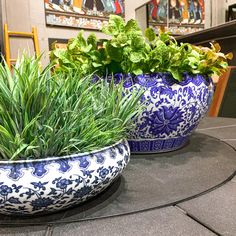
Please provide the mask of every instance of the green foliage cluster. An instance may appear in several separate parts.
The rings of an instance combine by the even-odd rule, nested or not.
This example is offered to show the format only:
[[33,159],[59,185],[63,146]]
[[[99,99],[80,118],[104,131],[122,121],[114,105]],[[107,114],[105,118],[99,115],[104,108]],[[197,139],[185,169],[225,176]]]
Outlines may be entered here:
[[52,51],[51,58],[57,66],[56,71],[68,71],[79,68],[82,74],[95,73],[102,75],[116,73],[130,73],[135,75],[144,73],[165,72],[170,72],[176,80],[182,80],[182,76],[183,72],[187,72],[191,74],[203,74],[209,76],[215,74],[219,75],[228,67],[227,59],[232,58],[232,54],[225,55],[219,52],[220,48],[218,44],[213,45],[209,48],[198,47],[187,43],[178,44],[175,39],[166,33],[162,33],[157,37],[151,28],[146,29],[145,36],[143,36],[142,32],[135,20],[130,20],[126,24],[122,17],[112,15],[107,26],[103,28],[103,32],[111,37],[109,40],[104,40],[102,47],[98,48],[96,46],[99,42],[94,34],[90,35],[87,40],[83,37],[82,32],[74,39],[69,42],[67,49],[56,49]]
[[78,74],[74,71],[66,74],[62,73],[51,75],[49,66],[43,70],[40,67],[39,58],[35,59],[24,56],[17,63],[12,74],[7,65],[0,64],[0,159],[7,160],[47,158],[45,157],[66,155],[94,150],[111,145],[124,138],[131,123],[131,118],[138,114],[142,107],[139,103],[141,92],[135,92],[126,96],[124,95],[122,83],[116,86],[112,83],[105,83],[103,80],[96,83],[91,83],[91,77],[81,79],[77,79]]
[[90,34],[86,40],[83,36],[82,30],[77,36],[77,37],[69,41],[67,49],[56,48],[52,51],[50,56],[51,58],[57,66],[56,69],[57,72],[74,71],[79,72],[80,74],[85,76],[95,71],[101,67],[102,63],[105,63],[106,57],[105,59],[104,48],[97,49],[97,45],[98,41],[95,34]]

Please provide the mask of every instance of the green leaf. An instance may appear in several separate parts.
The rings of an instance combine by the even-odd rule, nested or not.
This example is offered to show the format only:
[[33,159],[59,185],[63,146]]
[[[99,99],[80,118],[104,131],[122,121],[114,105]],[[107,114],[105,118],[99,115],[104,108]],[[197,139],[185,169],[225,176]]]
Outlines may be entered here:
[[131,34],[135,33],[141,35],[142,35],[142,32],[140,28],[137,23],[138,22],[133,19],[132,19],[128,21],[124,28],[125,33],[127,34]]
[[74,50],[78,45],[78,41],[76,37],[75,39],[69,42],[68,47],[69,50]]
[[131,52],[130,57],[131,62],[136,63],[140,62],[143,58],[142,53],[136,52]]
[[83,46],[85,47],[81,48],[81,52],[85,53],[89,53],[91,50],[93,46],[90,44],[87,46]]
[[147,28],[145,31],[145,36],[149,41],[150,42],[154,41],[156,39],[156,35],[153,29],[151,28]]
[[170,68],[169,71],[169,73],[170,71],[173,76],[175,80],[176,78],[177,81],[181,81],[182,79],[182,73],[177,69],[179,68]]
[[124,30],[125,24],[125,22],[123,18],[117,15],[111,15],[108,23],[108,26],[103,28],[102,31],[103,32],[107,34],[117,36],[120,32]]
[[92,45],[92,48],[95,49],[97,48],[97,39],[95,34],[93,33],[89,35],[87,39],[87,43],[88,45]]
[[132,40],[131,45],[134,50],[144,51],[145,49],[145,41],[143,37],[141,36],[136,36],[132,38]]
[[114,47],[110,44],[107,44],[107,45],[106,49],[108,54],[112,60],[119,62],[122,60],[123,52],[122,54],[122,50],[123,49]]
[[144,72],[140,69],[136,69],[132,72],[136,75],[144,74],[142,73]]
[[91,64],[96,68],[103,66],[102,65],[102,64],[94,62]]

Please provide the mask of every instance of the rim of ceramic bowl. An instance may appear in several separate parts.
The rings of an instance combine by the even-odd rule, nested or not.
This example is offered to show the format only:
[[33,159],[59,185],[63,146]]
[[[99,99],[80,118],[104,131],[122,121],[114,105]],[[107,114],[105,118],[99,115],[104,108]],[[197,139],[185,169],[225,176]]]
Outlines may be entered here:
[[0,160],[0,165],[3,164],[13,164],[28,163],[35,162],[50,161],[62,159],[68,159],[76,157],[88,155],[96,153],[103,151],[104,151],[111,148],[116,146],[122,143],[126,143],[124,144],[128,145],[128,143],[127,139],[122,139],[112,145],[104,147],[100,149],[93,150],[93,151],[74,154],[63,156],[49,157],[37,159],[33,159],[13,160],[9,160],[3,161],[5,160]]
[[[159,75],[159,76],[164,75],[170,75],[170,79],[172,76],[173,80],[173,84],[171,85],[178,85],[182,86],[189,82],[190,81],[191,83],[195,76],[199,76],[203,77],[201,78],[205,85],[209,86],[212,82],[212,78],[209,76],[203,74],[197,73],[199,74],[190,74],[186,72],[184,72],[183,77],[186,75],[190,75],[182,81],[175,80],[171,74],[172,73],[166,72],[149,72],[151,73],[146,73],[135,75],[131,73],[115,73],[112,75],[107,75],[110,76],[114,76],[114,78],[121,76],[123,76],[123,78],[132,78],[132,80],[138,79],[143,76],[148,77]],[[159,77],[154,79],[159,82],[163,81],[163,77]],[[149,78],[144,78],[147,79]]]
[[127,141],[129,142],[130,141],[153,141],[160,140],[165,141],[171,139],[183,138],[187,138],[187,137],[191,136],[192,132],[191,134],[186,134],[188,135],[178,137],[164,138],[141,138],[133,139],[135,138],[129,139],[128,137]]

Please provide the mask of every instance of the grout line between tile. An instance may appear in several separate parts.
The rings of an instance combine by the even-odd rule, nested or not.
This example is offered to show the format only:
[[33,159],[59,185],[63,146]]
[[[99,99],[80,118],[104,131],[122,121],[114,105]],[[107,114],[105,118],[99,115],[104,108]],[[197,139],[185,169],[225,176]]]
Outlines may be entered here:
[[222,235],[211,227],[206,224],[198,219],[198,218],[190,214],[183,209],[179,206],[175,205],[174,207],[178,210],[185,214],[186,216],[190,218],[194,221],[202,226],[211,232],[218,236],[222,236]]
[[199,128],[195,131],[202,131],[207,130],[220,129],[225,128],[236,127],[236,123],[235,125],[220,126],[211,127],[207,128]]
[[236,141],[236,139],[220,139],[223,141]]
[[231,182],[236,183],[236,178],[233,178],[231,181]]
[[53,226],[49,225],[48,224],[46,231],[45,236],[52,236],[53,232]]
[[177,205],[174,205],[173,207],[180,211],[184,214],[187,215],[187,212],[183,209]]

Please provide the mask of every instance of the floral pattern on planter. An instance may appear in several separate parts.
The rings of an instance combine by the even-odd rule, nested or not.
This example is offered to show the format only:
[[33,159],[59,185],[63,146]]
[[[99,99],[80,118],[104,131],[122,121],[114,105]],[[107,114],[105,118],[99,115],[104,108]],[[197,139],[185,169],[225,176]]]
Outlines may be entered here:
[[211,79],[201,75],[191,75],[184,73],[182,82],[175,81],[170,73],[157,73],[153,74],[146,74],[137,76],[117,74],[114,76],[116,84],[123,80],[124,82],[124,87],[126,91],[132,92],[133,89],[144,89],[144,94],[141,100],[145,103],[145,109],[139,117],[135,121],[135,126],[129,133],[129,141],[131,152],[136,153],[162,152],[175,150],[184,146],[189,139],[189,137],[196,128],[200,121],[207,112],[212,99],[214,89]]
[[63,157],[50,158],[41,160],[25,161],[0,162],[0,213],[5,214],[23,215],[34,214],[43,214],[67,208],[83,202],[101,192],[115,180],[126,166],[130,157],[130,151],[127,141],[122,141],[114,145],[94,152]]

